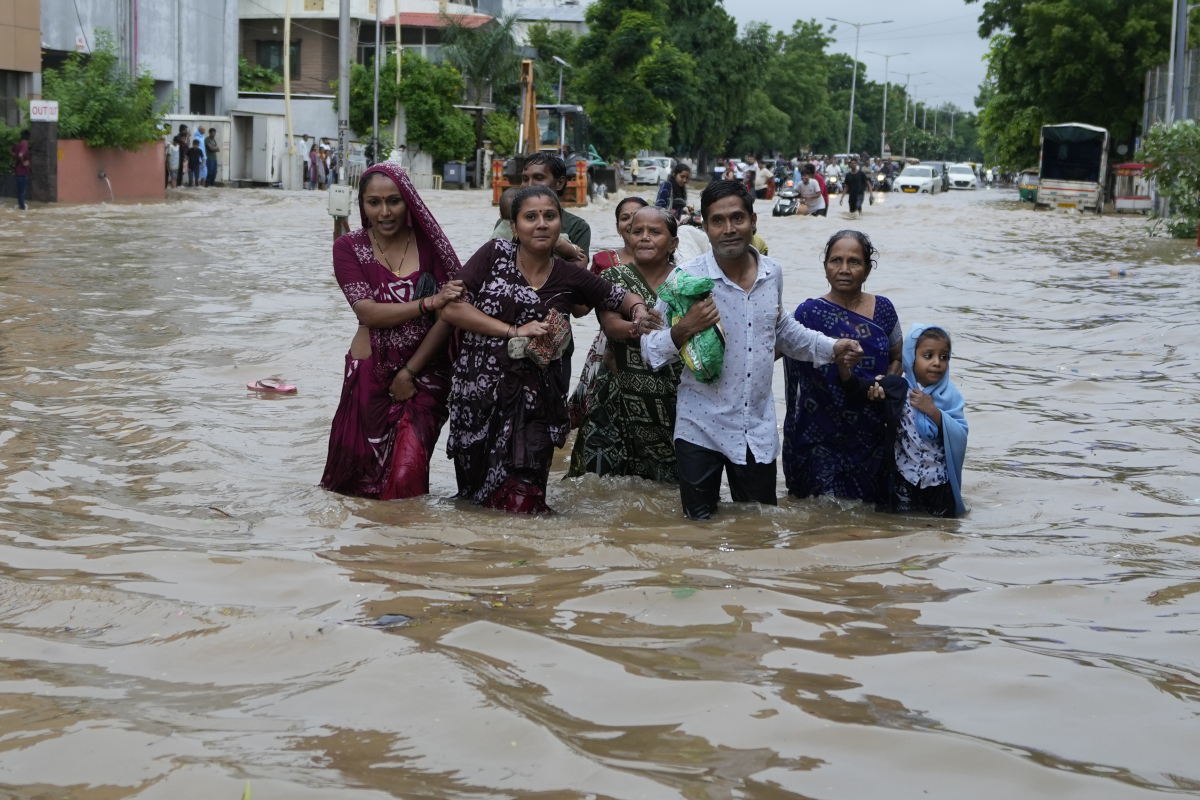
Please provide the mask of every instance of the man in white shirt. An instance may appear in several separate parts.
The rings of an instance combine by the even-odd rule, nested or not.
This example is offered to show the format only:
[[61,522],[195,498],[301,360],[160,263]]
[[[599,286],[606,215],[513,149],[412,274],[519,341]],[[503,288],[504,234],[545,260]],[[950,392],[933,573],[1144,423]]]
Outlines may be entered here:
[[815,168],[811,165],[807,164],[797,171],[796,187],[809,210],[809,216],[827,216],[827,207],[822,194],[820,185],[815,176]]
[[668,306],[660,299],[657,308],[668,325],[641,338],[642,357],[655,369],[679,359],[679,351],[693,335],[720,323],[726,343],[721,377],[712,384],[700,384],[690,369],[684,368],[678,390],[675,441],[683,509],[689,519],[708,519],[717,509],[722,472],[727,473],[733,501],[775,505],[779,443],[772,385],[776,349],[793,358],[824,364],[836,360],[849,366],[857,363],[863,352],[856,340],[836,340],[802,326],[782,309],[782,270],[779,264],[749,246],[756,227],[753,199],[746,187],[738,181],[712,181],[701,195],[701,211],[712,250],[679,268],[691,274],[714,279],[712,296],[693,304],[683,318],[671,326]]

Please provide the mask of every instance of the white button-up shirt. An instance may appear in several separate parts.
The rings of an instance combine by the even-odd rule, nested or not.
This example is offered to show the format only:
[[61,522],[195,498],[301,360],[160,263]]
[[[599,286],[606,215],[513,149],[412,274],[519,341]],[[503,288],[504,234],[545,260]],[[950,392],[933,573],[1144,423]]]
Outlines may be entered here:
[[[780,450],[772,386],[776,348],[790,357],[819,365],[831,362],[836,340],[801,325],[782,309],[782,270],[778,263],[752,250],[758,261],[758,276],[748,293],[728,278],[719,267],[711,251],[679,267],[692,275],[714,279],[713,295],[725,335],[724,362],[720,378],[712,384],[700,383],[689,368],[683,370],[678,392],[675,438],[719,452],[735,464],[746,465],[748,448],[757,463],[770,464],[777,458]],[[664,328],[641,337],[642,356],[655,370],[679,358],[679,353],[671,338],[669,308],[660,298],[656,308],[667,320]]]

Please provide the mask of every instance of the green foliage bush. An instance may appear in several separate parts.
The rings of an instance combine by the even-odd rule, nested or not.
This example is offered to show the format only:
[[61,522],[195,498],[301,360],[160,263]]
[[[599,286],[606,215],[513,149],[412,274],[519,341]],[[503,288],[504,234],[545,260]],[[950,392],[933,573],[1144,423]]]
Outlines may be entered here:
[[[453,106],[462,103],[464,84],[462,75],[448,63],[433,64],[416,52],[404,49],[402,59],[402,78],[398,88],[396,81],[396,62],[394,53],[390,53],[380,67],[379,123],[381,130],[393,121],[397,97],[404,106],[407,141],[432,156],[437,165],[449,160],[463,160],[473,155],[475,144],[474,127],[469,116]],[[372,132],[374,87],[374,63],[352,65],[351,76],[349,124],[352,130],[361,138],[368,138]],[[336,81],[332,87],[337,94]]]
[[506,157],[514,154],[519,135],[519,125],[515,118],[499,113],[493,113],[485,117],[484,128],[484,137],[492,142],[494,152],[497,156]]
[[0,122],[0,174],[11,174],[14,167],[13,158],[10,151],[20,138],[20,133],[21,129],[16,127],[12,127]]
[[1170,126],[1162,124],[1155,125],[1145,135],[1137,157],[1148,165],[1146,175],[1154,180],[1160,194],[1169,200],[1169,211],[1165,217],[1156,216],[1151,232],[1164,228],[1173,237],[1195,239],[1200,225],[1200,127],[1195,120],[1178,121]]
[[238,71],[239,91],[254,92],[272,92],[283,83],[283,76],[276,72],[260,65],[252,65],[243,57],[239,55],[239,67]]
[[143,144],[161,138],[166,108],[155,108],[154,80],[147,70],[133,77],[121,66],[112,34],[101,29],[96,34],[95,48],[88,57],[78,52],[71,53],[60,70],[48,69],[43,72],[43,98],[59,102],[58,138],[63,139],[82,139],[90,146],[136,150]]

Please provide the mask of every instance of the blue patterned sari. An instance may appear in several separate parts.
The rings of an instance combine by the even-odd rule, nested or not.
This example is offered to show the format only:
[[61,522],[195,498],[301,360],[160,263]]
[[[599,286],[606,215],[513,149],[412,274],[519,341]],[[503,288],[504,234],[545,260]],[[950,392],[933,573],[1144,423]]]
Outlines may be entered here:
[[[882,465],[886,463],[883,404],[859,402],[848,397],[841,387],[835,363],[818,366],[785,357],[786,398],[787,410],[783,431],[782,465],[789,494],[799,497],[828,494],[850,499],[874,500],[879,496]],[[856,371],[868,377],[886,373],[889,363],[889,349],[900,334],[897,315],[890,301],[878,295],[872,320],[821,298],[807,300],[796,309],[795,317],[801,324],[835,338],[856,339],[865,353]]]

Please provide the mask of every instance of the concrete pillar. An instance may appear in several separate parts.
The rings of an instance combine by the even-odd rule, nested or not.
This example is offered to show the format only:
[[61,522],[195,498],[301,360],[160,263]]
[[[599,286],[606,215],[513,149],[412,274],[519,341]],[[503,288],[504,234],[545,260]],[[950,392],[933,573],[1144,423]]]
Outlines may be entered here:
[[31,172],[29,199],[40,202],[58,202],[58,183],[57,179],[58,157],[57,122],[45,122],[35,121],[30,124],[31,135],[30,148]]

